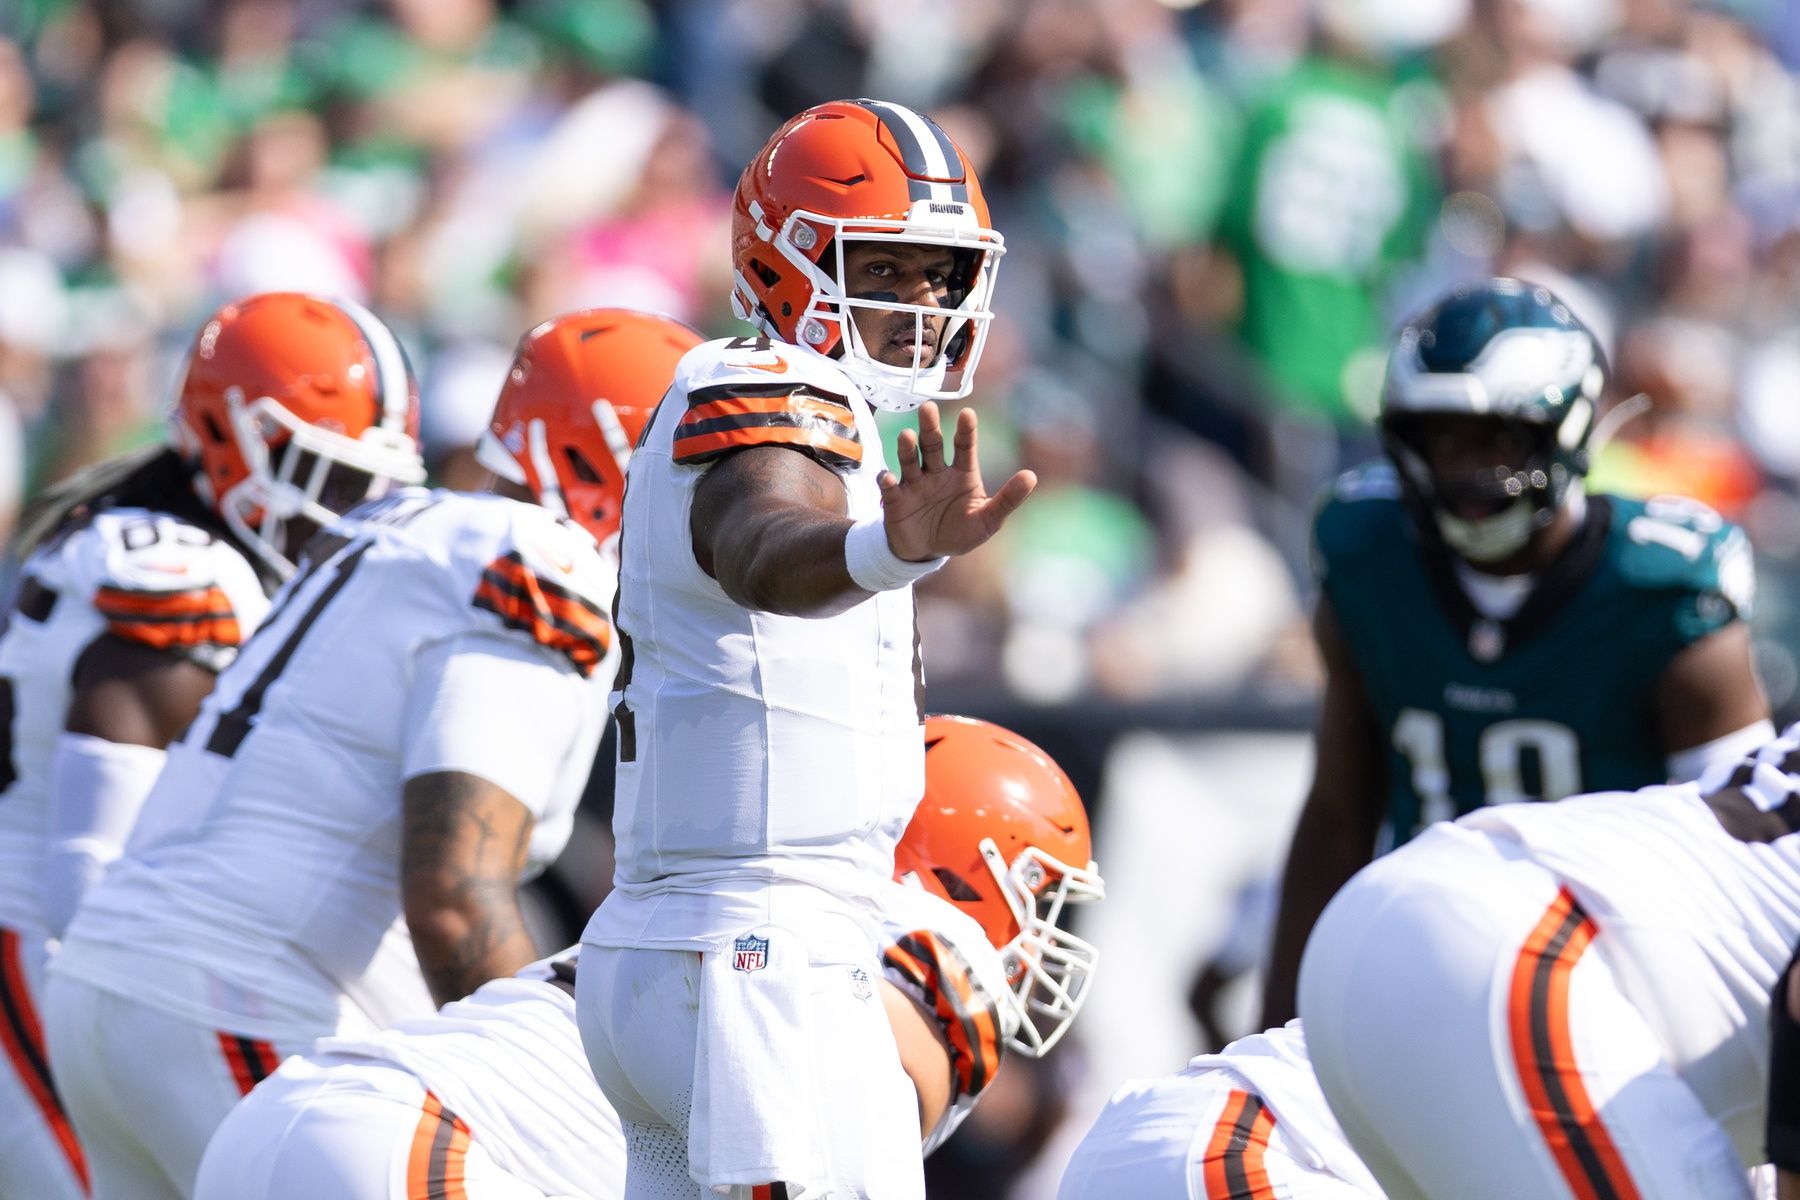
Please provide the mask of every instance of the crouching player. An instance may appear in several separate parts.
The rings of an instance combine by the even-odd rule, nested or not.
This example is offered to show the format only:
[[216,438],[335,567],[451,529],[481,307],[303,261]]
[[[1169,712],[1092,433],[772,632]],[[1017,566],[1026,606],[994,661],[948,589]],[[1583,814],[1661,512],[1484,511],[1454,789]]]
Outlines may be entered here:
[[[211,1141],[200,1171],[195,1200],[417,1200],[421,1197],[527,1198],[708,1197],[698,1182],[676,1192],[628,1178],[621,1122],[597,1086],[580,1043],[573,994],[579,946],[482,987],[436,1013],[365,1038],[323,1040],[312,1054],[289,1059],[230,1114]],[[926,794],[897,854],[896,880],[885,908],[883,978],[870,979],[847,967],[844,985],[856,997],[885,1005],[920,1102],[920,1133],[928,1153],[951,1134],[992,1079],[1007,1045],[1034,1056],[1054,1045],[1080,1008],[1098,955],[1058,926],[1066,904],[1099,899],[1104,887],[1090,859],[1086,816],[1066,776],[1038,748],[995,726],[956,717],[927,722]]]

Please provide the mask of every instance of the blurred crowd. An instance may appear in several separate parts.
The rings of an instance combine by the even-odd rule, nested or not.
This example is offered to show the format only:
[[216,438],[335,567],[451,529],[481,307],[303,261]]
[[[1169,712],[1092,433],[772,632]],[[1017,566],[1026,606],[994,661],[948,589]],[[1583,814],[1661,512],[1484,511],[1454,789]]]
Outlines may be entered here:
[[868,93],[929,109],[972,154],[1006,245],[996,327],[976,394],[994,472],[1030,465],[1046,485],[993,552],[959,562],[929,584],[923,618],[934,682],[994,688],[1026,702],[1308,693],[1314,670],[1304,627],[1306,523],[1317,488],[1336,470],[1378,449],[1370,431],[1387,332],[1440,287],[1494,271],[1525,275],[1559,289],[1611,347],[1620,398],[1642,394],[1597,460],[1598,487],[1694,494],[1749,524],[1764,565],[1762,670],[1779,706],[1800,689],[1789,633],[1800,625],[1800,78],[1800,9],[1773,0],[237,0],[9,0],[0,24],[0,523],[35,489],[96,458],[156,436],[178,349],[207,309],[233,294],[274,287],[325,290],[368,302],[399,329],[423,380],[427,447],[439,481],[469,484],[472,446],[518,334],[552,313],[595,302],[649,307],[726,334],[728,200],[737,169],[780,119],[817,100]]
[[[1044,485],[988,551],[956,561],[923,587],[921,621],[934,687],[1034,704],[1307,698],[1317,678],[1306,627],[1308,519],[1319,488],[1338,470],[1379,451],[1372,429],[1387,336],[1405,316],[1455,280],[1509,272],[1551,285],[1598,331],[1613,358],[1616,406],[1591,481],[1612,491],[1693,494],[1748,525],[1761,567],[1758,665],[1779,712],[1800,702],[1800,249],[1800,5],[1764,0],[0,0],[0,536],[35,490],[94,460],[158,437],[179,353],[207,311],[232,295],[280,287],[336,292],[370,304],[397,329],[422,380],[427,454],[436,481],[470,487],[481,477],[471,454],[520,333],[551,314],[592,303],[643,306],[727,335],[729,199],[737,171],[782,118],[823,99],[870,94],[929,110],[972,156],[1007,250],[977,396],[989,474],[1030,466]],[[1002,1075],[978,1116],[991,1135],[958,1138],[934,1161],[941,1196],[995,1196],[1060,1122],[1059,1094],[1022,1067]],[[604,890],[603,837],[578,892]],[[1041,1069],[1080,1072],[1076,1044]]]

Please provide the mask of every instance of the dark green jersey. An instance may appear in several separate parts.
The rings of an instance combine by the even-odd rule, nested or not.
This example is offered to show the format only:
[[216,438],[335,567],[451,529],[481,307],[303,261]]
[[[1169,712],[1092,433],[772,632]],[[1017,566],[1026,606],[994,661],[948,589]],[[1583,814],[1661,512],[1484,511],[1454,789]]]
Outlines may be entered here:
[[1652,708],[1653,686],[1674,654],[1693,642],[1747,615],[1754,582],[1745,534],[1700,503],[1679,497],[1640,501],[1605,495],[1589,496],[1585,521],[1562,555],[1540,574],[1520,609],[1509,620],[1488,620],[1470,604],[1449,554],[1419,537],[1392,470],[1384,462],[1356,470],[1337,480],[1314,525],[1316,568],[1387,744],[1388,828],[1394,842],[1405,841],[1424,824],[1493,803],[1560,798],[1578,792],[1628,790],[1666,780],[1666,750],[1658,742]]

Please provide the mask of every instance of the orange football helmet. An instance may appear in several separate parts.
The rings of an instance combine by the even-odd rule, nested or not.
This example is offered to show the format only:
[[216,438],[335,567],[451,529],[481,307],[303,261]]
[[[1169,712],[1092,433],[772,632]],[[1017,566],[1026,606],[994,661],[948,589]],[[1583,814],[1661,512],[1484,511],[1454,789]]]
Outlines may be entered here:
[[1084,806],[1066,774],[1038,746],[997,725],[965,717],[933,716],[925,723],[926,775],[924,796],[897,848],[895,878],[915,882],[973,916],[1000,952],[1021,1020],[1011,1045],[1028,1056],[1039,1057],[1061,1038],[1083,1004],[1099,957],[1096,948],[1059,927],[1066,905],[1103,899],[1105,886],[1091,855],[1090,833]]
[[[742,173],[735,193],[733,218],[734,312],[772,338],[834,358],[872,404],[891,411],[911,411],[928,399],[955,399],[968,395],[987,335],[996,271],[1004,249],[969,161],[952,139],[928,117],[897,104],[863,99],[835,101],[813,107],[784,123]],[[945,307],[846,295],[842,285],[847,240],[919,243],[949,247],[955,258]],[[869,353],[848,313],[855,307],[912,314],[923,344],[925,320],[949,315],[935,358],[903,368],[882,363]]]
[[705,339],[695,329],[669,318],[612,307],[566,313],[536,326],[522,337],[489,427],[476,446],[477,461],[503,479],[529,489],[551,512],[576,520],[602,543],[619,529],[627,462],[635,443],[671,382],[682,355]]
[[261,293],[223,305],[204,323],[190,350],[170,422],[171,442],[194,466],[197,492],[250,549],[284,577],[293,572],[290,541],[308,529],[291,521],[323,526],[364,500],[378,496],[395,484],[421,484],[426,476],[418,449],[417,387],[399,342],[379,318],[353,302],[297,293]]

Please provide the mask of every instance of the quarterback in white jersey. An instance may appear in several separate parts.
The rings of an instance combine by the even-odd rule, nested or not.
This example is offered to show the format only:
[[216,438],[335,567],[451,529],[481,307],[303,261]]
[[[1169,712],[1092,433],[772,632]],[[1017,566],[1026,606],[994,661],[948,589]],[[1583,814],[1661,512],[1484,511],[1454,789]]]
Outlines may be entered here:
[[412,439],[416,417],[408,378],[391,333],[360,307],[278,292],[243,299],[214,313],[198,335],[171,413],[172,443],[97,465],[34,501],[22,528],[19,591],[0,638],[0,1049],[0,1197],[54,1200],[86,1194],[87,1167],[49,1075],[38,1004],[47,958],[84,892],[118,854],[165,759],[164,746],[190,723],[214,679],[261,620],[295,541],[336,511],[400,481],[423,477]]
[[1327,908],[1302,961],[1300,1001],[1315,1072],[1350,1141],[1391,1197],[1560,1197],[1725,1198],[1751,1195],[1745,1168],[1762,1164],[1770,992],[1800,934],[1800,725],[1745,760],[1696,784],[1581,797],[1555,804],[1488,807],[1432,831],[1360,872]]
[[[402,488],[317,534],[265,623],[217,684],[156,785],[124,857],[84,901],[52,969],[48,1031],[52,1060],[77,1128],[93,1152],[99,1197],[187,1196],[206,1140],[230,1106],[288,1054],[327,1034],[368,1032],[462,995],[536,957],[517,905],[517,884],[561,851],[604,724],[606,692],[617,657],[607,616],[615,568],[596,540],[616,517],[622,423],[606,398],[660,360],[664,371],[698,338],[674,322],[595,309],[550,321],[525,337],[496,410],[494,437],[524,482],[485,496]],[[609,475],[615,503],[594,507],[582,476]]]
[[[196,1200],[407,1200],[420,1196],[495,1198],[576,1197],[597,1200],[647,1193],[696,1198],[703,1193],[678,1160],[652,1181],[639,1169],[628,1186],[623,1125],[594,1080],[578,1038],[573,995],[581,950],[577,946],[488,985],[437,1013],[368,1037],[326,1039],[310,1054],[289,1059],[225,1119],[208,1148],[196,1186]],[[906,836],[912,853],[905,878],[883,888],[879,976],[841,967],[836,984],[860,1007],[888,1011],[917,1092],[918,1131],[927,1154],[951,1135],[993,1079],[1007,1044],[1018,1044],[1024,1011],[1010,990],[1002,957],[1019,949],[1012,941],[995,944],[969,908],[924,888],[923,878],[960,875],[988,846],[1006,845],[1022,868],[1038,859],[1018,844],[1027,826],[1059,831],[1071,818],[1055,767],[1001,751],[982,760],[993,769],[971,775],[972,759],[953,750],[928,759],[928,794]],[[643,1004],[644,1037],[659,1040],[659,1009]],[[968,721],[964,740],[1011,734]],[[814,1029],[821,1057],[837,1052],[830,1029]]]
[[[979,475],[973,412],[960,414],[951,465],[933,399],[965,396],[984,340],[999,245],[968,162],[941,129],[911,110],[875,101],[838,101],[811,109],[785,124],[741,175],[733,221],[738,311],[768,336],[709,343],[689,354],[632,459],[622,532],[618,623],[626,649],[617,692],[616,886],[587,927],[580,1002],[585,1042],[610,1095],[642,1006],[613,1003],[592,980],[617,981],[619,995],[699,987],[701,1001],[664,1040],[673,1047],[638,1094],[659,1097],[634,1117],[662,1132],[631,1142],[633,1159],[684,1157],[705,1186],[816,1190],[827,1177],[855,1195],[916,1196],[923,1190],[916,1143],[902,1126],[872,1117],[867,1138],[794,1120],[793,1113],[824,1112],[829,1085],[793,1068],[813,1054],[808,1028],[817,1004],[848,1004],[844,1019],[864,1021],[836,1063],[869,1094],[910,1106],[887,1025],[839,995],[845,966],[871,973],[875,902],[923,783],[922,676],[910,585],[944,560],[982,545],[1035,486],[1022,472],[989,497]],[[899,434],[899,476],[887,470],[871,406],[920,411],[918,430]],[[659,1082],[699,1056],[703,1072],[665,1095]],[[908,1156],[914,1168],[869,1176],[859,1166]]]

